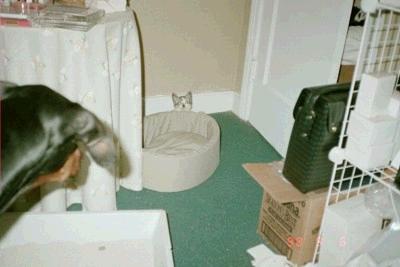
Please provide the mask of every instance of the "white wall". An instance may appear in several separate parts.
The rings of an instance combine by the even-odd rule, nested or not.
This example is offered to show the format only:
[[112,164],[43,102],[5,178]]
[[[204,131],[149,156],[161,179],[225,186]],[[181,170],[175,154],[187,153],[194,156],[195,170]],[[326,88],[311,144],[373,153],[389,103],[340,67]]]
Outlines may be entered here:
[[145,96],[170,95],[173,91],[182,94],[190,90],[195,93],[230,91],[239,92],[241,83],[250,5],[250,0],[131,0],[131,6],[136,14],[143,44]]

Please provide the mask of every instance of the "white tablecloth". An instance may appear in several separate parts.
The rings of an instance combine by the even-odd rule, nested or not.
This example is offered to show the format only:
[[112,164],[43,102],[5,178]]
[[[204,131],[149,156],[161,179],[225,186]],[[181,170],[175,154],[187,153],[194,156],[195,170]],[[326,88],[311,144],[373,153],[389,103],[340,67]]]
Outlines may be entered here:
[[81,103],[85,107],[93,112],[111,127],[119,140],[126,157],[121,159],[120,167],[124,176],[116,185],[113,178],[92,162],[89,168],[89,173],[83,189],[84,193],[82,198],[90,198],[86,202],[86,208],[90,210],[105,210],[114,209],[115,203],[109,203],[108,199],[101,203],[103,195],[115,198],[115,190],[120,184],[129,189],[136,190],[142,190],[141,163],[142,133],[141,68],[140,51],[137,28],[132,11],[127,11],[109,14],[97,25],[87,32],[74,31],[65,29],[4,27],[0,27],[0,80],[6,80],[20,85],[29,84],[44,84],[57,91],[73,101]]

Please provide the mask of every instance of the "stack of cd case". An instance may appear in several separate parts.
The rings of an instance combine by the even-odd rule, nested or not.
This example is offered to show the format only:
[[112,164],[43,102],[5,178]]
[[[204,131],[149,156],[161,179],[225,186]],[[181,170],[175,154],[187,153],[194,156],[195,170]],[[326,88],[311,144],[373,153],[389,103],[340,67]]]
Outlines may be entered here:
[[36,3],[29,3],[20,1],[12,3],[7,2],[7,3],[0,1],[0,25],[12,26],[16,26],[31,27],[31,21],[34,17],[38,15],[39,11],[46,7],[42,4]]
[[62,28],[83,31],[87,31],[97,23],[105,14],[104,10],[94,8],[76,7],[75,6],[59,5],[49,5],[44,9],[40,11],[38,16],[34,18],[34,25],[41,27],[49,27]]

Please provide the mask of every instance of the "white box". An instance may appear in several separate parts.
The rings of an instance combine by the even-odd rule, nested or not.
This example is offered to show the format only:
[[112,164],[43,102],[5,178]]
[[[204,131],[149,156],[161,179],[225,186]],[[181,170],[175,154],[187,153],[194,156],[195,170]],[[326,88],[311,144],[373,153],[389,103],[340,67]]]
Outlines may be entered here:
[[127,3],[126,0],[98,0],[95,2],[97,2],[96,6],[98,9],[102,9],[107,13],[120,12],[125,11],[127,7]]
[[392,74],[384,73],[379,73],[375,74],[363,74],[361,80],[359,88],[355,110],[367,117],[374,117],[380,115],[384,115],[388,113],[388,107],[394,88],[396,80],[396,76]]
[[396,131],[394,139],[394,145],[392,157],[392,161],[391,165],[395,168],[399,168],[400,162],[400,130],[399,126],[400,118],[400,92],[399,92],[395,90],[389,104],[389,111],[392,116],[397,118],[398,120]]
[[381,0],[379,1],[383,4],[386,4],[390,6],[396,7],[400,7],[400,2],[397,0]]
[[397,118],[399,118],[400,114],[400,92],[399,92],[395,90],[390,99],[388,108],[388,112],[390,116]]
[[64,267],[77,266],[91,266],[95,267],[108,266],[136,266],[173,267],[173,261],[167,219],[165,212],[160,210],[145,210],[141,211],[126,211],[95,213],[89,212],[41,213],[5,213],[0,218],[0,266],[28,266],[32,267],[37,266],[43,267],[50,266]]
[[360,195],[337,203],[328,207],[325,211],[325,218],[323,232],[320,249],[319,260],[319,266],[329,267],[336,266],[343,266],[348,261],[355,251],[359,248],[374,234],[380,231],[382,222],[382,219],[377,216],[372,215],[366,208],[364,204],[364,195]]
[[397,119],[391,116],[387,115],[379,116],[368,118],[360,114],[356,111],[353,111],[350,116],[349,127],[348,125],[347,133],[350,138],[357,140],[357,143],[365,147],[369,146],[380,145],[389,143],[393,142],[394,137],[396,132],[397,124]]
[[365,170],[388,165],[390,160],[391,160],[393,147],[394,143],[391,143],[373,146],[366,146],[362,144],[358,143],[356,139],[348,138],[345,150],[345,155],[346,159],[356,166],[360,168]]

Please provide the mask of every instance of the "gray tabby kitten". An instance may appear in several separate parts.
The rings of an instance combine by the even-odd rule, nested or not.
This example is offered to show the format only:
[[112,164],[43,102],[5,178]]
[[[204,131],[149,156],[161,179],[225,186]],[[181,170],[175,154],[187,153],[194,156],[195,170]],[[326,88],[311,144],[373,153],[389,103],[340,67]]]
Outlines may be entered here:
[[178,111],[187,110],[185,111],[190,111],[192,108],[192,94],[193,93],[189,92],[184,96],[178,96],[174,93],[172,94],[172,98],[173,102],[174,110]]

